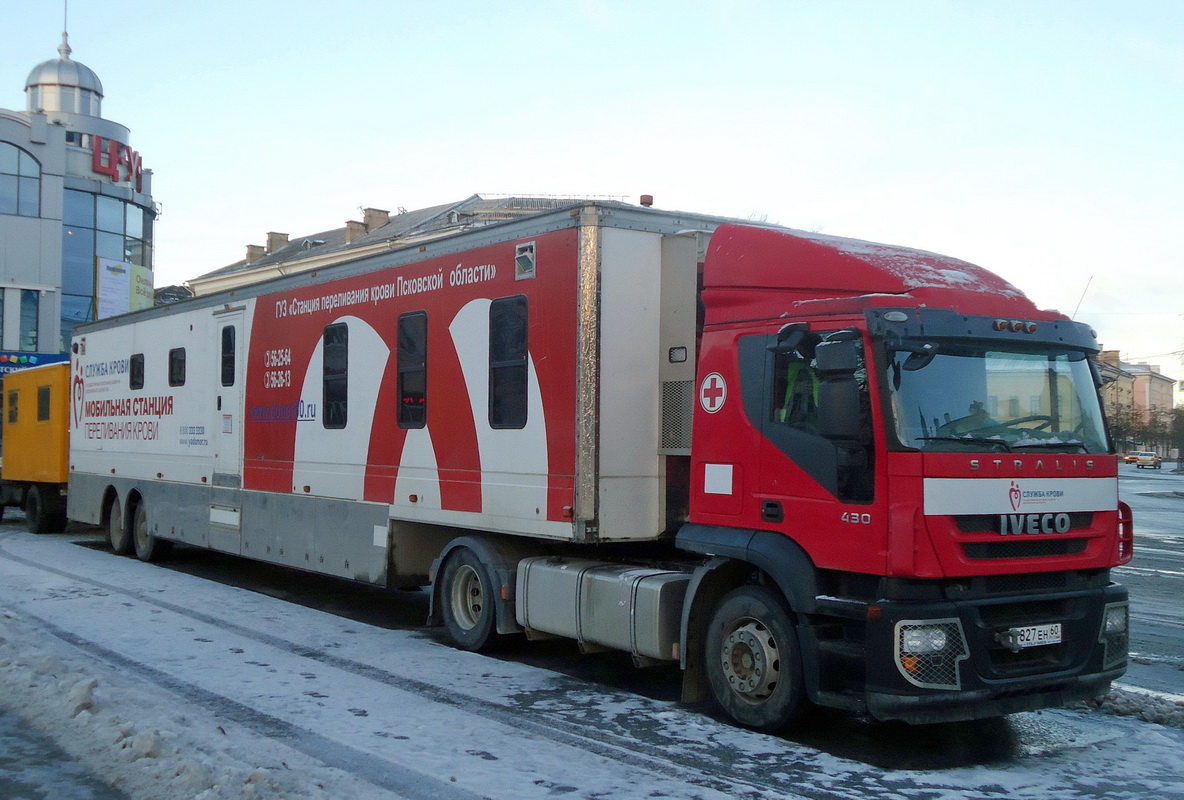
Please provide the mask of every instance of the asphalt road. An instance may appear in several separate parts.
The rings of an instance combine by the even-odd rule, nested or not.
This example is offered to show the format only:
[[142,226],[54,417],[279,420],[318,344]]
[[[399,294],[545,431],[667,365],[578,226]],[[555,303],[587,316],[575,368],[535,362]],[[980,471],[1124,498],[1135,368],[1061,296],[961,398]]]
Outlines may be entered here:
[[1131,464],[1120,467],[1120,497],[1131,506],[1134,515],[1135,553],[1131,563],[1114,571],[1114,578],[1128,587],[1131,595],[1131,664],[1124,682],[1151,689],[1184,695],[1184,612],[1180,609],[1184,595],[1184,475],[1167,470],[1138,469]]

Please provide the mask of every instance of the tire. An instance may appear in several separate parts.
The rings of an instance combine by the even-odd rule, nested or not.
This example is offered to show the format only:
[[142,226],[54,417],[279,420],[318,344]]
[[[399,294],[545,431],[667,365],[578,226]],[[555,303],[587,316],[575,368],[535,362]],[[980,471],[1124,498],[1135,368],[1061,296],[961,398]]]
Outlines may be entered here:
[[132,533],[125,521],[118,500],[113,501],[109,510],[108,533],[108,541],[114,553],[118,555],[130,555],[134,550],[134,545]]
[[38,487],[34,486],[27,492],[25,504],[26,527],[29,533],[38,534],[45,532],[45,524],[43,498]]
[[441,574],[440,598],[441,602],[441,615],[447,636],[453,645],[462,650],[477,651],[489,648],[496,641],[494,598],[491,581],[485,566],[474,552],[466,547],[458,547],[449,554]]
[[40,485],[33,485],[29,490],[26,497],[25,509],[27,530],[31,533],[37,534],[48,533],[59,533],[64,530],[67,522],[60,493],[55,487],[47,490]]
[[167,556],[171,549],[171,543],[160,539],[150,533],[150,523],[145,504],[141,501],[136,505],[132,517],[132,532],[133,545],[136,556],[143,562],[152,562],[160,560]]
[[769,733],[781,731],[791,723],[803,705],[805,694],[800,653],[793,622],[783,600],[772,590],[759,586],[742,586],[727,594],[719,603],[708,626],[705,650],[705,670],[716,702],[725,713],[742,726]]

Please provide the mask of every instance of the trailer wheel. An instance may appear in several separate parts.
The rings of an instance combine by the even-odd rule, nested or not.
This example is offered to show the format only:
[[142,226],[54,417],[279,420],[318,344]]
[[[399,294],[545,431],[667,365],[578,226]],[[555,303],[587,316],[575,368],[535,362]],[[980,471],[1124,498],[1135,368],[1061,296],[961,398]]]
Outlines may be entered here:
[[494,622],[494,599],[492,593],[492,584],[484,565],[473,551],[466,547],[458,547],[448,557],[441,573],[441,616],[448,637],[455,646],[463,650],[478,651],[487,648],[496,638]]
[[113,500],[108,512],[108,541],[114,553],[118,555],[130,555],[134,549],[133,536],[125,522],[118,500]]
[[47,493],[40,485],[34,485],[29,489],[26,499],[25,509],[27,530],[31,533],[37,534],[46,533],[59,533],[64,530],[67,522],[59,493],[55,489]]
[[705,670],[716,701],[727,714],[743,726],[766,732],[776,732],[786,727],[798,711],[804,696],[801,660],[792,621],[783,601],[769,588],[758,586],[742,586],[728,593],[719,603],[708,626]]
[[150,533],[149,519],[145,504],[141,501],[136,505],[133,517],[133,528],[132,533],[133,545],[136,556],[142,561],[147,562],[157,561],[165,557],[171,549],[171,542],[160,539]]

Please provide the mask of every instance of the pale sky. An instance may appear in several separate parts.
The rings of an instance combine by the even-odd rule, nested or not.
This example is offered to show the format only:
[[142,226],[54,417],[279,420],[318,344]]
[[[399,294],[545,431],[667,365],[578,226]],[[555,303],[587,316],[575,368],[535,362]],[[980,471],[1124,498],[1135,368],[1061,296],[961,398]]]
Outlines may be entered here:
[[[998,0],[982,3],[929,0],[676,0],[452,0],[444,2],[253,0],[72,0],[68,15],[73,58],[95,70],[104,84],[103,116],[129,128],[163,212],[156,228],[157,285],[175,284],[243,258],[247,243],[263,244],[268,230],[303,235],[341,226],[365,207],[416,209],[480,193],[603,196],[635,202],[645,192],[662,208],[763,219],[791,227],[927,249],[980,264],[1018,285],[1038,304],[1092,323],[1104,345],[1184,379],[1184,261],[1178,243],[1184,224],[1184,1]],[[63,22],[60,0],[0,0],[0,107],[25,110],[24,81],[35,64],[56,57]]]

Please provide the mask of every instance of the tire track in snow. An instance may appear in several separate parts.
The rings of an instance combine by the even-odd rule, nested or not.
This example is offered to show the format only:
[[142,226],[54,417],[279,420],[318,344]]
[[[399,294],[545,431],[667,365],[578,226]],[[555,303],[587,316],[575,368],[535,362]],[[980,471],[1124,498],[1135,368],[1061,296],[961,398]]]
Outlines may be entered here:
[[[537,712],[527,707],[511,707],[357,661],[264,632],[139,591],[35,561],[8,551],[2,544],[10,535],[0,535],[0,555],[7,559],[41,571],[141,602],[264,645],[427,700],[497,722],[526,734],[696,786],[720,792],[736,798],[786,797],[784,783],[763,781],[751,773],[733,774],[723,760],[716,760],[704,769],[703,752],[684,755],[598,728]],[[193,684],[179,680],[154,667],[134,661],[97,643],[38,618],[36,622],[64,641],[122,667],[132,669],[154,683],[205,704],[216,703],[233,720],[260,733],[302,743],[297,748],[323,761],[327,758],[346,759],[325,763],[353,772],[362,764],[368,772],[357,776],[393,791],[405,792],[405,784],[384,782],[380,767],[385,766],[411,772],[390,762],[344,745]],[[438,787],[415,797],[467,800],[477,795],[455,794],[457,787],[428,778]],[[834,792],[795,785],[797,796],[822,800],[837,797]],[[576,682],[560,677],[561,683]]]

